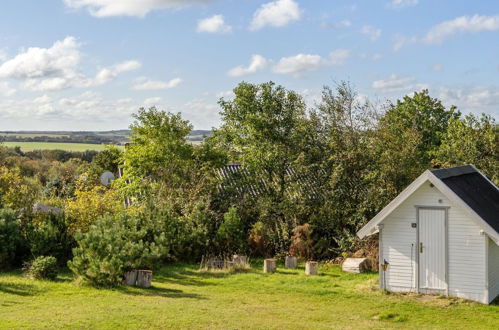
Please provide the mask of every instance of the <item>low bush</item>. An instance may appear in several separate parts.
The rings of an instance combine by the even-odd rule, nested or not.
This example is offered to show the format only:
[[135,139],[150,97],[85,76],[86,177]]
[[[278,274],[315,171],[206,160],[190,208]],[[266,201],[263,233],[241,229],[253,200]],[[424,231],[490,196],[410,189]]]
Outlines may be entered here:
[[168,240],[166,234],[161,231],[161,226],[157,226],[156,222],[147,217],[132,217],[123,215],[118,217],[107,216],[100,219],[85,233],[77,232],[76,239],[78,245],[73,251],[73,260],[68,262],[69,268],[79,277],[96,285],[109,286],[118,286],[122,282],[124,270],[144,268],[149,269],[153,268],[155,262],[166,256],[168,252]]
[[47,279],[54,280],[57,276],[57,259],[52,256],[41,256],[36,258],[31,262],[25,265],[25,270],[30,278],[37,279]]

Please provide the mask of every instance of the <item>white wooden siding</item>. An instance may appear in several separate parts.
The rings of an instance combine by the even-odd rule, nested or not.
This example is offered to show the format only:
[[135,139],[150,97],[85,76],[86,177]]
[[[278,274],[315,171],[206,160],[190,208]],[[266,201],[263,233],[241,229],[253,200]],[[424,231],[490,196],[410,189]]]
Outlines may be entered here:
[[451,204],[449,200],[435,187],[431,187],[429,182],[426,182],[409,197],[383,221],[383,239],[380,263],[385,259],[391,264],[386,274],[386,284],[388,290],[399,291],[416,291],[416,256],[418,252],[416,238],[417,229],[411,227],[411,223],[416,222],[416,206],[426,206],[449,207],[448,216],[448,279],[449,295],[485,302],[486,276],[485,271],[486,267],[484,239],[480,233],[480,229],[466,214],[460,207]]
[[489,251],[488,256],[489,260],[489,264],[488,268],[489,272],[488,279],[489,277],[489,302],[495,299],[499,294],[499,247],[496,243],[489,239]]

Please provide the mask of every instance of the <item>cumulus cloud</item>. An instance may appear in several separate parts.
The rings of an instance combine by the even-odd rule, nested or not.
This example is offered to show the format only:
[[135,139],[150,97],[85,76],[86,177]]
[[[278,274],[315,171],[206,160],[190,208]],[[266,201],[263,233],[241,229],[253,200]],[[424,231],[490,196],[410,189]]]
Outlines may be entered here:
[[267,26],[278,27],[283,27],[294,21],[300,20],[302,15],[302,11],[299,6],[298,3],[292,0],[277,0],[262,5],[254,14],[250,27],[250,30],[258,30]]
[[394,8],[400,8],[414,6],[418,4],[419,2],[419,0],[392,0],[388,5],[389,7]]
[[425,84],[416,83],[414,77],[404,77],[393,74],[388,77],[384,79],[374,81],[372,84],[372,88],[380,91],[384,93],[405,93],[417,91],[429,87]]
[[226,24],[223,15],[214,15],[214,16],[207,18],[199,20],[197,26],[197,32],[202,33],[229,33],[232,31],[232,27]]
[[281,58],[273,67],[273,72],[281,74],[289,74],[295,76],[299,76],[307,72],[316,71],[323,67],[330,65],[343,65],[348,58],[350,53],[347,49],[339,49],[330,53],[329,58],[323,58],[322,56],[313,54],[298,54],[294,56],[286,57]]
[[0,78],[16,78],[20,79],[35,78],[57,75],[63,75],[74,70],[74,69],[80,62],[81,58],[79,50],[79,44],[74,37],[70,36],[61,41],[57,41],[49,48],[30,47],[28,50],[3,63],[0,67]]
[[324,59],[320,55],[306,54],[296,54],[298,55],[288,57],[284,57],[279,60],[273,68],[273,72],[281,74],[286,74],[299,75],[303,73],[316,70],[323,66],[325,63]]
[[180,78],[175,78],[168,81],[166,81],[152,80],[145,77],[141,77],[136,80],[136,84],[132,87],[132,89],[137,90],[165,90],[173,88],[179,85],[183,80]]
[[238,66],[234,68],[231,69],[228,73],[229,76],[234,77],[239,77],[245,75],[252,74],[264,69],[268,66],[269,61],[261,55],[256,54],[252,56],[250,63],[247,67],[243,66]]
[[153,10],[167,9],[172,8],[181,8],[189,5],[198,4],[205,4],[215,1],[213,0],[64,0],[65,4],[70,8],[77,9],[86,9],[92,16],[99,17],[126,16],[130,16],[143,17]]
[[141,65],[140,62],[134,60],[120,63],[110,67],[103,68],[96,73],[95,77],[88,77],[80,72],[81,56],[80,49],[80,44],[75,37],[69,36],[63,40],[57,41],[49,48],[31,47],[15,56],[14,58],[6,61],[0,65],[0,78],[9,79],[15,79],[23,81],[24,88],[36,91],[50,91],[76,87],[77,88],[101,85],[113,80],[121,73],[139,69]]
[[141,63],[134,60],[129,60],[131,61],[126,61],[115,65],[115,66],[108,68],[104,68],[99,71],[93,81],[88,82],[89,85],[101,85],[111,81],[115,79],[120,73],[137,70],[141,68]]
[[382,30],[378,28],[368,25],[362,26],[361,33],[366,35],[371,39],[369,40],[373,41],[377,40],[381,36]]

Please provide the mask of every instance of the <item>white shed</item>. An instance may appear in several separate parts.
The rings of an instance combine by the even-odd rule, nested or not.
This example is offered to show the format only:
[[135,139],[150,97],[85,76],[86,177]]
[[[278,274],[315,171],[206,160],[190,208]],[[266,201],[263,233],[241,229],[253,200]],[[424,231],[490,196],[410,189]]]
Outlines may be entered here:
[[390,291],[429,293],[441,294],[465,298],[487,304],[493,301],[499,294],[499,188],[495,185],[472,165],[426,171],[412,183],[356,234],[361,238],[379,232],[380,263],[388,262],[387,271],[380,270],[380,286]]

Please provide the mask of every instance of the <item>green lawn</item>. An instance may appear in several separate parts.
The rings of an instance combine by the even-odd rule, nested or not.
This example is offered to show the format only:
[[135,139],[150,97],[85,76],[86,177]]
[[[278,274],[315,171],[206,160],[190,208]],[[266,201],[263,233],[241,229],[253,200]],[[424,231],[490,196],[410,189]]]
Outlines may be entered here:
[[255,328],[259,329],[386,328],[400,328],[425,329],[429,328],[468,329],[486,328],[499,330],[499,305],[487,306],[462,300],[413,295],[385,295],[375,289],[378,278],[377,274],[343,274],[337,266],[320,268],[320,276],[308,277],[303,274],[303,267],[297,270],[285,270],[280,268],[276,274],[267,275],[261,272],[261,261],[257,261],[253,269],[233,274],[200,272],[195,265],[170,265],[155,273],[151,290],[134,288],[102,289],[76,285],[72,281],[72,276],[67,272],[55,282],[43,281],[32,281],[24,278],[18,273],[0,273],[0,328],[67,328],[76,329],[115,328],[183,328],[238,329]]
[[55,149],[71,151],[81,151],[92,150],[101,151],[105,149],[105,145],[101,144],[93,144],[71,143],[63,143],[41,142],[5,142],[0,145],[8,147],[14,147],[18,146],[22,148],[20,149],[25,152],[36,150],[53,150]]

